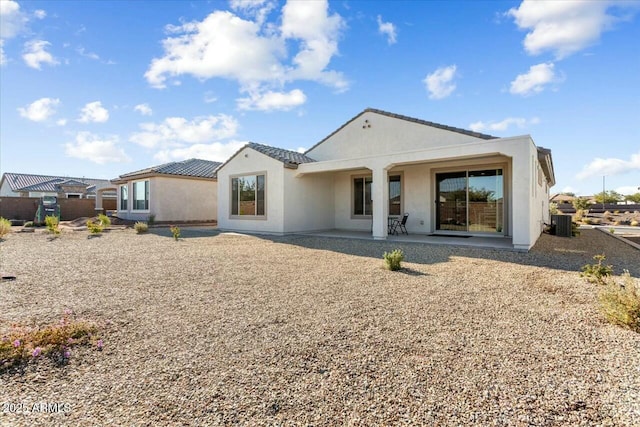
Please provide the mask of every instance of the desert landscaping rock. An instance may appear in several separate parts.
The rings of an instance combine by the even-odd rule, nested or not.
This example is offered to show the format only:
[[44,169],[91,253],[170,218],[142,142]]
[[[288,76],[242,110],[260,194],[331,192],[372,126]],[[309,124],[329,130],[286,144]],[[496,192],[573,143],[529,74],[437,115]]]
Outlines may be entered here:
[[[65,232],[54,240],[41,233],[11,234],[0,245],[1,270],[13,273],[18,280],[0,283],[0,333],[6,333],[12,323],[55,323],[66,308],[103,326],[104,349],[74,347],[68,364],[60,366],[45,358],[0,373],[1,401],[11,403],[62,402],[70,409],[56,413],[28,413],[0,412],[0,425],[24,426],[157,425],[463,425],[632,426],[640,423],[640,334],[605,323],[597,308],[596,287],[579,277],[578,270],[598,253],[605,253],[618,275],[627,268],[635,278],[640,276],[640,251],[595,230],[584,230],[578,239],[543,235],[530,253],[429,245],[296,236],[284,237],[247,236],[185,227],[177,243],[166,228],[138,236],[132,229],[116,230],[91,239],[86,232]],[[384,270],[382,254],[398,247],[406,254],[401,272]]]

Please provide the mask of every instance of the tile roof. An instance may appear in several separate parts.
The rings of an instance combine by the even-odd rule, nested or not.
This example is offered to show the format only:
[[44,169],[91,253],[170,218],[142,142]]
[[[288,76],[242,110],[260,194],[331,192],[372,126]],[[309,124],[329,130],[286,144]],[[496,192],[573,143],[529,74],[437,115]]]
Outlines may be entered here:
[[294,151],[279,148],[261,144],[254,143],[250,142],[247,146],[259,152],[284,163],[286,167],[296,168],[299,164],[315,162],[315,160],[301,153]]
[[371,112],[389,117],[407,121],[440,129],[458,133],[486,140],[493,139],[498,139],[498,137],[468,130],[419,119],[372,108],[367,108],[355,116],[319,142],[314,145],[305,152],[305,154],[309,153],[312,150],[337,133],[349,124],[354,121],[367,112]]
[[12,191],[17,192],[23,191],[44,192],[55,192],[59,191],[61,185],[86,185],[88,194],[94,194],[96,188],[111,187],[112,185],[109,180],[85,178],[37,175],[33,174],[10,173],[6,173],[2,176],[9,184]]
[[119,176],[119,178],[125,178],[140,175],[157,174],[161,174],[183,176],[207,178],[216,178],[217,176],[216,171],[222,163],[213,161],[198,159],[195,158],[182,161],[172,162],[150,167],[145,169],[124,174]]

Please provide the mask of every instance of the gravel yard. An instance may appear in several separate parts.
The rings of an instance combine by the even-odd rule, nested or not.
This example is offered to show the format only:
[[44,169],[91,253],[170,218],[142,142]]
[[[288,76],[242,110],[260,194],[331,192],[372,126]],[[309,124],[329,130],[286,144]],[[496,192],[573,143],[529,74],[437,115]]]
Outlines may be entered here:
[[[596,254],[604,252],[618,274],[627,268],[635,278],[640,276],[640,251],[596,230],[583,230],[580,237],[572,239],[543,235],[530,253],[429,245],[308,237],[255,237],[184,228],[181,241],[175,242],[165,228],[140,236],[132,230],[113,230],[98,237],[68,230],[55,240],[42,233],[13,233],[0,244],[0,268],[18,278],[0,283],[0,333],[6,333],[12,322],[39,323],[57,322],[65,308],[103,325],[104,351],[89,347],[74,347],[68,364],[61,366],[46,358],[0,373],[0,425],[150,425],[470,425],[590,425],[623,426],[640,425],[640,334],[605,323],[597,308],[596,286],[581,279],[577,271]],[[404,271],[392,272],[383,269],[382,253],[398,247],[405,251]],[[66,410],[52,414],[32,413],[32,404],[39,402],[67,403]],[[26,413],[14,413],[20,403]]]

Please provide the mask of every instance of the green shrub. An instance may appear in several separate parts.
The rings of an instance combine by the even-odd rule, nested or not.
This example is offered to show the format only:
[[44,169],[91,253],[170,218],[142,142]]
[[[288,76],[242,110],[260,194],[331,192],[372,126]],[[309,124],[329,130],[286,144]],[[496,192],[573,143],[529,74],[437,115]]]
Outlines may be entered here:
[[152,226],[155,224],[155,214],[151,214],[148,217],[147,225]]
[[587,264],[582,267],[582,271],[580,274],[580,276],[585,278],[591,283],[605,284],[606,277],[613,275],[613,269],[611,265],[604,265],[602,264],[606,257],[603,253],[599,255],[596,255],[592,258],[598,262],[594,264]]
[[613,234],[615,233],[615,228],[611,227],[610,229],[609,227],[609,231],[612,235]]
[[80,319],[76,319],[71,310],[65,310],[62,319],[58,322],[35,328],[17,325],[12,325],[11,329],[0,340],[0,372],[12,365],[49,355],[54,356],[63,361],[67,360],[71,354],[71,347],[90,343],[96,345],[98,350],[102,350],[103,342],[95,335],[98,331],[97,325],[92,322]]
[[111,220],[107,215],[103,214],[99,214],[98,216],[98,220],[103,227],[105,228],[110,226],[111,224]]
[[99,222],[93,222],[90,218],[86,223],[87,227],[89,230],[91,234],[98,234],[102,232],[104,228],[102,222],[98,221]]
[[607,281],[606,285],[602,287],[598,295],[601,310],[608,321],[614,324],[629,328],[640,333],[640,284],[630,276],[629,272],[625,270],[622,284],[618,283],[614,280]]
[[4,238],[3,237],[11,232],[11,222],[7,219],[0,217],[0,239]]
[[577,198],[572,201],[572,204],[576,210],[584,210],[588,209],[589,206],[588,199]]
[[59,222],[59,218],[56,216],[51,215],[53,216],[46,216],[45,219],[45,224],[48,231],[53,234],[56,235],[60,234]]
[[139,221],[134,224],[134,228],[138,235],[139,234],[140,234],[148,232],[148,226],[146,223],[142,222]]
[[404,259],[404,255],[403,251],[399,249],[396,249],[389,253],[385,252],[383,256],[386,268],[392,271],[396,271],[401,269],[401,263]]
[[576,237],[580,236],[580,232],[578,228],[578,224],[576,222],[572,222],[571,229],[572,233],[572,237]]
[[171,227],[170,225],[170,230],[172,233],[174,240],[178,240],[180,236],[180,229],[178,226],[172,225]]
[[557,203],[553,202],[549,204],[549,211],[551,215],[557,215],[558,213],[558,207]]

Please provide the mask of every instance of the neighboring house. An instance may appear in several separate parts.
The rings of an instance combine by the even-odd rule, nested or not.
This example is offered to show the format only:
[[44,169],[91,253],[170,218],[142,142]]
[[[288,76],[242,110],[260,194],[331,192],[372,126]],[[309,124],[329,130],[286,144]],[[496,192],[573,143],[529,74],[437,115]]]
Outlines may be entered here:
[[564,204],[564,203],[571,204],[578,197],[568,195],[566,194],[559,193],[551,196],[550,201],[551,203],[555,203]]
[[168,163],[121,175],[110,182],[118,186],[118,199],[117,216],[122,219],[147,221],[151,215],[158,222],[209,222],[217,220],[217,189],[216,170],[222,163],[198,159],[190,159],[182,161]]
[[104,199],[116,199],[116,193],[109,180],[65,177],[15,173],[4,173],[0,181],[0,197],[31,197],[54,196],[61,198],[96,198],[97,192],[101,194]]
[[389,217],[409,213],[407,228],[410,234],[441,234],[510,237],[515,249],[526,250],[531,248],[541,233],[544,223],[549,223],[549,189],[555,182],[551,151],[534,145],[530,135],[500,138],[373,109],[366,109],[303,154],[249,142],[218,169],[218,226],[224,230],[282,234],[336,229],[371,232],[374,239],[387,238]]

